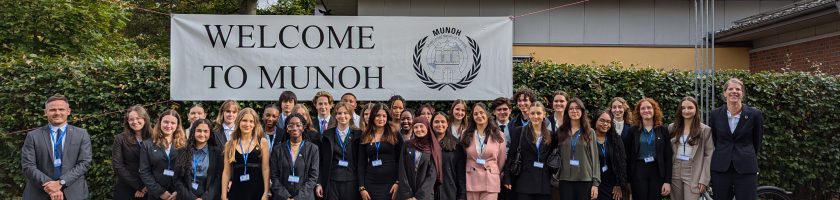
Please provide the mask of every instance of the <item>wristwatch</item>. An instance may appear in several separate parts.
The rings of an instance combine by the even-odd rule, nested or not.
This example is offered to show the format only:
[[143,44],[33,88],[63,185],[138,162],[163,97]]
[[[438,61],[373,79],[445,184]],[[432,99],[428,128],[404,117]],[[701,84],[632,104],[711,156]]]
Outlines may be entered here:
[[61,185],[63,188],[66,184],[65,180],[59,180],[60,185]]
[[360,192],[363,191],[367,190],[366,189],[364,186],[360,186],[359,189]]

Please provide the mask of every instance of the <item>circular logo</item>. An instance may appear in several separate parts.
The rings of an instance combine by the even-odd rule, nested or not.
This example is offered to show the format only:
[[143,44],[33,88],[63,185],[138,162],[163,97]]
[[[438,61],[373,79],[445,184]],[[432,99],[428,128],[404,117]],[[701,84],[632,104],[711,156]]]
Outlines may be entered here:
[[423,37],[416,45],[414,51],[414,67],[416,74],[421,81],[430,88],[440,90],[446,87],[456,90],[466,88],[476,77],[481,67],[481,56],[479,48],[475,40],[467,36],[461,37],[461,31],[454,28],[440,28],[433,31],[433,35],[431,39],[427,36]]

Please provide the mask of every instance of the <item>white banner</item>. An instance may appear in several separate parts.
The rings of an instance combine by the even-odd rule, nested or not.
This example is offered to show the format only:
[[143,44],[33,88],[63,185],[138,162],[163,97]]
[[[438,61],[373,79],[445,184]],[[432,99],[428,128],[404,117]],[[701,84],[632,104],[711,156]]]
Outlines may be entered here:
[[512,96],[512,21],[507,17],[398,17],[308,16],[226,15],[198,15],[176,14],[171,19],[171,70],[170,95],[173,100],[277,100],[282,91],[291,90],[302,100],[308,99],[321,90],[330,91],[338,100],[343,93],[352,92],[361,100],[385,100],[394,95],[400,95],[409,100],[490,100],[502,96]]

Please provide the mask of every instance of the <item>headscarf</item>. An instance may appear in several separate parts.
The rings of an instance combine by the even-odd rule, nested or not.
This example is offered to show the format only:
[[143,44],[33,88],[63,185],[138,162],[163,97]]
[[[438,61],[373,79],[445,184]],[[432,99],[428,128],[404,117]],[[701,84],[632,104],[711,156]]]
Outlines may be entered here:
[[429,120],[423,117],[418,117],[413,120],[412,127],[417,124],[421,124],[425,125],[427,130],[427,134],[423,137],[417,137],[415,134],[415,138],[408,142],[415,148],[415,149],[424,153],[429,153],[432,155],[435,167],[437,174],[436,179],[437,183],[442,183],[443,175],[441,157],[441,149],[429,124]]

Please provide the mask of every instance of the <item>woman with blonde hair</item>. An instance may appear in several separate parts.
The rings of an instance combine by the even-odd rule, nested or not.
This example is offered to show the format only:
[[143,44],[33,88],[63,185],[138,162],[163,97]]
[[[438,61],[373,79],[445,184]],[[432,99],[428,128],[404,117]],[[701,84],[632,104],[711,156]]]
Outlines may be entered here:
[[224,146],[230,139],[232,133],[236,127],[234,121],[241,108],[237,102],[233,100],[226,100],[220,107],[219,112],[216,117],[214,121],[215,126],[213,130],[213,136],[216,142],[218,147]]
[[267,200],[269,196],[269,168],[270,152],[268,142],[263,136],[263,130],[257,112],[250,108],[245,108],[238,113],[235,120],[236,129],[232,132],[230,141],[224,147],[224,165],[222,175],[222,199],[245,199],[249,200],[260,199]]

